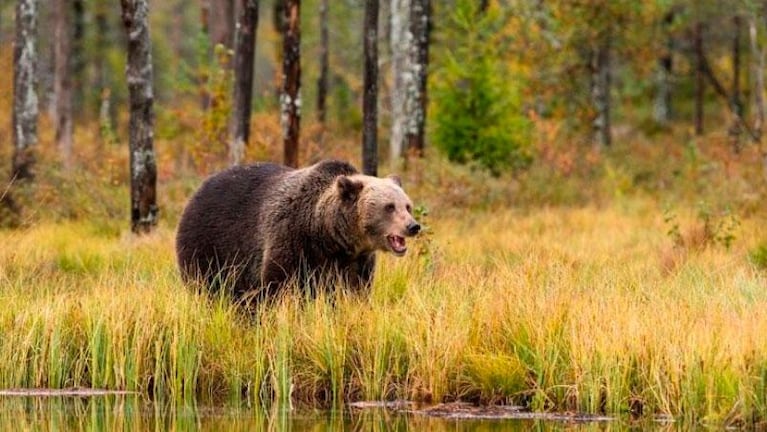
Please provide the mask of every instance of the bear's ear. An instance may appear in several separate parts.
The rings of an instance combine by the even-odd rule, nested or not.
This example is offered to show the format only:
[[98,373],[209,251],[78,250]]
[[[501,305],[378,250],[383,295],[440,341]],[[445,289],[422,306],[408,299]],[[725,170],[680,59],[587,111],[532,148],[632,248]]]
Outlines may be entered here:
[[352,201],[356,199],[363,187],[363,182],[354,180],[347,176],[342,175],[338,177],[337,184],[340,196],[344,200]]
[[397,175],[393,174],[390,175],[386,177],[393,182],[398,186],[402,187],[402,184],[401,177]]

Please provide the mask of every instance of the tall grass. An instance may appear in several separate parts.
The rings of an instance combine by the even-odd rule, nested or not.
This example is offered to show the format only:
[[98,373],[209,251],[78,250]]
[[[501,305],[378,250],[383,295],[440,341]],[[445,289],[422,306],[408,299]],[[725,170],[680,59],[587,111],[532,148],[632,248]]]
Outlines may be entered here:
[[166,228],[141,239],[93,227],[87,222],[36,226],[20,231],[0,231],[0,387],[93,387],[134,390],[167,399],[227,398],[287,404],[331,405],[350,400],[403,398],[432,401],[457,399],[525,404],[533,409],[645,415],[665,414],[703,422],[730,423],[767,417],[767,293],[764,274],[750,263],[747,251],[765,236],[759,218],[745,218],[730,249],[715,245],[690,251],[670,270],[661,264],[670,243],[660,210],[648,201],[637,200],[608,208],[554,209],[436,218],[429,241],[412,245],[418,250],[403,259],[382,257],[370,295],[321,296],[312,302],[292,295],[250,314],[241,313],[225,298],[210,298],[181,284],[173,256],[173,232]]

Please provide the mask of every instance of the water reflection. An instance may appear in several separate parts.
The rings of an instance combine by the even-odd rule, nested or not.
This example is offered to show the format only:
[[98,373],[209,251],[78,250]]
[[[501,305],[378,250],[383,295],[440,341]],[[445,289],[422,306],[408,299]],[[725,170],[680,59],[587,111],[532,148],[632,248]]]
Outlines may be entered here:
[[439,431],[465,432],[524,431],[593,431],[656,430],[679,430],[675,427],[656,424],[633,425],[617,422],[583,424],[522,420],[449,420],[375,410],[314,411],[274,409],[267,411],[258,408],[226,405],[218,407],[154,403],[138,396],[101,396],[88,398],[72,397],[0,397],[0,430],[59,431],[142,431],[146,430],[157,431],[310,431],[314,432],[337,431]]

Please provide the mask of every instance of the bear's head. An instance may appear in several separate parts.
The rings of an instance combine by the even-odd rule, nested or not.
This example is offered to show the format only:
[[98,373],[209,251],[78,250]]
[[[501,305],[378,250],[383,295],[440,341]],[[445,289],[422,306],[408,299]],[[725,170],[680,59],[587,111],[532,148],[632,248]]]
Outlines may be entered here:
[[413,206],[411,200],[402,188],[399,177],[391,176],[384,178],[356,174],[347,176],[343,175],[336,178],[336,192],[341,201],[341,205],[352,210],[351,216],[357,220],[349,224],[357,231],[356,236],[360,242],[363,249],[385,251],[401,257],[407,252],[406,237],[413,237],[420,232],[421,227],[412,215]]

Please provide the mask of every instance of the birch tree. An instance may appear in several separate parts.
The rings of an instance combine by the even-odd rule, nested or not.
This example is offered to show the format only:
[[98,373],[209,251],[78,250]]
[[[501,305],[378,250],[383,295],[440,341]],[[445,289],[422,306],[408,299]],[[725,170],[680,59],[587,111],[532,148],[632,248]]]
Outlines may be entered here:
[[283,81],[280,104],[281,108],[281,120],[284,149],[284,163],[289,166],[298,167],[300,123],[300,110],[301,104],[300,95],[301,77],[300,54],[300,0],[284,0],[282,11],[283,15]]
[[237,31],[234,64],[235,81],[234,86],[232,128],[230,143],[230,160],[233,165],[239,164],[242,160],[245,146],[249,140],[253,85],[253,77],[256,35],[258,20],[258,0],[240,0],[240,13]]
[[18,0],[16,7],[16,38],[14,46],[14,101],[12,118],[14,150],[11,175],[13,180],[30,180],[34,177],[35,149],[37,143],[38,99],[36,88],[36,80],[38,56],[37,45],[38,4],[37,0]]
[[395,163],[402,157],[407,121],[405,105],[407,90],[411,76],[408,72],[409,66],[409,30],[410,0],[390,0],[390,39],[392,86],[390,94],[391,104],[390,162]]
[[378,50],[377,46],[378,40],[378,22],[379,4],[378,0],[366,0],[363,35],[364,39],[364,77],[363,84],[364,88],[363,101],[363,174],[377,176],[377,126],[378,78]]
[[154,117],[153,104],[153,75],[151,47],[148,18],[148,0],[121,0],[123,22],[128,40],[126,73],[129,90],[130,108],[129,135],[131,190],[131,228],[134,233],[147,233],[157,224],[158,208],[156,202],[156,182],[157,172],[153,142]]
[[408,152],[419,157],[423,155],[424,147],[427,96],[426,92],[427,86],[429,55],[429,40],[431,12],[431,5],[430,0],[411,0],[411,5],[409,21],[410,44],[409,49],[409,73],[412,79],[408,82],[406,98],[406,106],[407,126],[405,139],[408,147]]

